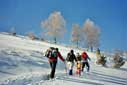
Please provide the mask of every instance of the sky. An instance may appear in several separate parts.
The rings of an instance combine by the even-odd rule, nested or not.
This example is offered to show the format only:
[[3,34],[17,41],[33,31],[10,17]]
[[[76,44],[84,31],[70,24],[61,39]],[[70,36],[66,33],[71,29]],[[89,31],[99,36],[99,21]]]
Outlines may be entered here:
[[23,35],[27,34],[26,33],[31,31],[35,33],[39,36],[42,34],[43,29],[41,26],[41,21],[43,21],[49,17],[49,15],[55,11],[57,11],[61,12],[61,15],[65,18],[66,22],[66,28],[67,30],[64,37],[62,38],[60,42],[67,44],[70,44],[70,38],[72,26],[73,23],[77,23],[82,27],[85,21],[85,20],[89,18],[90,20],[94,21],[95,24],[100,27],[101,31],[100,42],[100,49],[107,51],[111,51],[115,49],[119,49],[124,51],[127,50],[127,0],[0,0],[0,32],[4,32],[3,31],[7,32],[13,27],[15,27],[17,33]]

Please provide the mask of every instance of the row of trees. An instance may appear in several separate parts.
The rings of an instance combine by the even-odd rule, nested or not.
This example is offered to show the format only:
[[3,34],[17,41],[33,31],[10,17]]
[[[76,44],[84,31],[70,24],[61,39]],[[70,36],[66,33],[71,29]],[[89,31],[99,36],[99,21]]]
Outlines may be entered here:
[[[100,34],[100,30],[98,26],[96,26],[94,22],[89,19],[87,19],[84,23],[84,25],[82,27],[77,23],[72,24],[72,30],[70,38],[71,38],[70,40],[75,44],[78,49],[79,45],[81,45],[82,42],[86,47],[92,51],[94,49],[92,48],[97,48],[99,47],[99,43],[100,39],[99,40]],[[53,38],[55,44],[56,42],[57,44],[57,39],[62,38],[66,31],[66,21],[63,16],[62,16],[60,12],[54,12],[52,13],[51,13],[47,19],[42,21],[41,23],[41,27],[42,27],[44,31],[43,34],[48,37]],[[33,40],[35,39],[39,39],[33,32],[29,32],[28,31],[27,36]],[[16,32],[14,27],[11,28],[11,33],[12,35],[16,35]],[[44,41],[44,38],[43,39]]]
[[71,38],[72,42],[76,43],[78,48],[79,43],[82,42],[86,45],[87,48],[91,49],[92,52],[93,48],[93,47],[98,48],[99,47],[99,43],[100,31],[99,27],[97,27],[94,23],[94,22],[89,19],[87,19],[84,24],[83,27],[81,27],[77,24],[73,24],[72,29],[72,34]]
[[[80,27],[78,23],[73,24],[72,26],[71,41],[75,43],[77,46],[78,47],[81,42],[85,44],[87,47],[87,48],[91,49],[91,52],[95,46],[95,48],[98,48],[99,47],[99,43],[100,31],[99,27],[95,25],[95,23],[89,19],[87,19],[84,24],[83,27]],[[64,18],[61,14],[60,12],[55,12],[51,13],[47,19],[41,22],[41,26],[45,31],[45,35],[49,37],[52,37],[54,41],[54,43],[57,43],[57,39],[63,36],[63,35],[66,31],[66,22]]]

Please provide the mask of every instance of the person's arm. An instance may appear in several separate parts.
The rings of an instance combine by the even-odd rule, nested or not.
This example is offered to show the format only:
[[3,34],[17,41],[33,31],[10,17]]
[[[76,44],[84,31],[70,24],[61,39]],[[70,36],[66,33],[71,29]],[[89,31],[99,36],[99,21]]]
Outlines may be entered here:
[[81,57],[83,61],[84,59],[84,54],[82,52]]
[[62,61],[66,61],[65,60],[61,54],[59,53],[61,52],[58,52],[58,56]]
[[66,61],[69,61],[69,58],[70,54],[68,52],[66,59]]
[[87,54],[87,58],[91,61],[91,59]]
[[77,63],[77,61],[76,56],[74,54],[74,58]]

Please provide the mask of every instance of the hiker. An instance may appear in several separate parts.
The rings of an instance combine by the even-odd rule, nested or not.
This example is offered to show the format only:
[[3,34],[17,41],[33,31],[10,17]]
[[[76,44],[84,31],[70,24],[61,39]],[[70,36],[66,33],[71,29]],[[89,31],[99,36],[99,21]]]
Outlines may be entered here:
[[101,57],[101,53],[99,47],[96,52],[97,62]]
[[80,54],[78,52],[76,56],[77,61],[76,68],[77,66],[76,75],[77,73],[80,77],[81,73],[81,61],[82,59]]
[[96,52],[97,59],[96,63],[99,65],[106,66],[106,59],[105,55],[101,53],[99,47]]
[[113,57],[114,64],[113,65],[114,68],[119,68],[125,64],[125,62],[123,58],[124,57],[119,56],[121,55],[117,53],[115,53]]
[[73,72],[74,60],[77,61],[76,58],[76,57],[73,50],[69,50],[71,51],[67,54],[66,60],[67,62],[67,66],[69,70],[69,75],[73,75]]
[[49,78],[53,79],[55,75],[55,73],[57,62],[58,58],[57,60],[58,56],[64,63],[65,60],[59,51],[58,48],[50,47],[46,52],[45,56],[47,57],[50,64],[51,70],[49,77]]
[[84,67],[87,66],[86,68],[88,73],[90,69],[90,66],[88,62],[88,60],[91,60],[89,56],[88,56],[86,52],[84,52],[81,54],[82,60],[82,71],[81,69],[82,73],[84,71]]

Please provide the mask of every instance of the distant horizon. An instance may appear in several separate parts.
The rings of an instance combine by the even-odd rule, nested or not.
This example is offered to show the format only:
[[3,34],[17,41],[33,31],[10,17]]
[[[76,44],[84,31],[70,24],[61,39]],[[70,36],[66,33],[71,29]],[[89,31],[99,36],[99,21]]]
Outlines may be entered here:
[[[56,43],[56,45],[69,46],[71,47],[72,46],[72,48],[76,48],[76,49],[85,49],[85,50],[88,50],[90,52],[90,50],[88,50],[88,48],[80,46],[77,48],[76,45],[74,45],[74,43],[68,44],[66,43],[59,42],[59,41]],[[113,50],[104,50],[104,49],[100,49],[100,50],[102,53],[105,52],[105,53],[113,53],[116,50],[122,51],[124,53],[127,52],[127,50],[113,49]],[[53,40],[44,40],[44,42],[51,43],[51,44],[55,44]],[[27,36],[27,34],[16,34],[20,36],[24,36],[24,37]],[[8,32],[6,31],[6,32],[0,32],[0,33],[11,33],[9,31]],[[97,50],[94,48],[93,52],[95,52]],[[40,42],[43,42],[41,40],[39,40]],[[41,39],[40,37],[36,36]],[[9,34],[13,36],[12,34]],[[36,41],[36,38],[35,41]],[[38,40],[37,40],[38,41]]]
[[114,49],[118,49],[123,51],[127,51],[127,5],[127,1],[125,0],[100,0],[102,1],[96,0],[80,0],[76,1],[72,0],[58,0],[60,1],[54,0],[53,1],[47,0],[0,0],[0,32],[9,32],[12,27],[14,27],[16,30],[17,34],[22,35],[26,35],[27,32],[34,32],[37,36],[41,36],[42,32],[43,32],[43,28],[41,28],[41,21],[47,19],[52,12],[57,11],[61,12],[61,15],[65,18],[66,22],[66,30],[67,30],[64,36],[59,42],[67,44],[71,44],[70,40],[72,27],[72,24],[77,23],[82,27],[84,24],[85,20],[89,18],[90,19],[98,26],[99,26],[101,30],[100,43],[100,49],[106,51],[113,51]]

